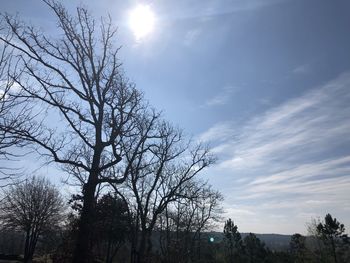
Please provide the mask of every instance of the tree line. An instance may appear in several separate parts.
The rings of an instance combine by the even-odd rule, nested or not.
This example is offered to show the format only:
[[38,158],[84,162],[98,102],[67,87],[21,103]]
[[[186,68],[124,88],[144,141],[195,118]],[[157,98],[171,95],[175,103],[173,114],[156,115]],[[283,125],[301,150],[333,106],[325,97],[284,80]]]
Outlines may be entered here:
[[[152,199],[151,211],[146,215],[146,219],[142,219],[140,215],[147,208],[132,201],[132,192],[125,192],[123,196],[118,192],[102,192],[96,198],[93,212],[90,222],[89,262],[179,262],[186,262],[200,257],[200,247],[202,246],[203,234],[207,231],[217,222],[221,211],[220,207],[221,195],[206,183],[191,183],[185,187],[190,187],[187,194],[176,199],[157,215],[153,208],[158,209],[156,200]],[[4,195],[0,207],[1,234],[0,243],[0,250],[9,253],[14,242],[23,250],[16,250],[11,253],[23,254],[23,262],[32,262],[34,254],[47,256],[53,262],[72,262],[75,252],[74,248],[78,238],[83,202],[81,195],[73,195],[67,205],[57,188],[45,178],[33,176],[15,184],[4,190]],[[5,235],[12,240],[3,239]],[[5,246],[11,244],[9,248]]]
[[308,235],[306,236],[296,233],[291,236],[288,249],[280,251],[274,251],[265,246],[264,242],[260,241],[255,234],[250,233],[243,239],[238,230],[238,226],[230,219],[225,222],[223,244],[221,248],[220,261],[214,262],[229,262],[227,263],[240,262],[244,263],[247,262],[271,262],[310,263],[317,262],[332,263],[349,262],[350,258],[350,239],[345,232],[345,226],[330,214],[327,214],[323,221],[313,219],[308,226]]
[[[213,227],[217,228],[221,212],[219,204],[222,198],[203,183],[191,200],[179,199],[161,213],[155,222],[153,227],[143,228],[137,210],[132,210],[129,202],[117,192],[103,193],[97,198],[91,223],[91,238],[89,242],[89,252],[90,262],[167,262],[171,263],[204,262],[241,263],[274,263],[281,262],[300,263],[304,262],[345,263],[350,260],[350,239],[345,232],[345,226],[328,213],[323,220],[314,220],[309,224],[307,237],[297,233],[290,236],[289,247],[285,249],[274,250],[274,247],[269,247],[252,232],[243,237],[238,230],[238,226],[230,218],[225,222],[222,233],[212,233]],[[12,258],[26,262],[39,262],[72,262],[74,255],[74,246],[77,240],[82,209],[82,200],[80,196],[72,196],[67,205],[57,188],[44,178],[34,176],[7,188],[0,209],[0,219],[2,223],[0,230],[0,253],[14,254],[23,254],[22,258],[17,256]],[[153,215],[148,218],[148,224],[152,223]]]

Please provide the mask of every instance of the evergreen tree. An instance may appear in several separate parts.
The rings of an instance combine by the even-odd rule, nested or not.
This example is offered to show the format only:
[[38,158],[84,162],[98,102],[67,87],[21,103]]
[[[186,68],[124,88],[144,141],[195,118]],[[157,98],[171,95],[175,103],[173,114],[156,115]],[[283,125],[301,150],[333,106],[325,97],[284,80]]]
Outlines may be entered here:
[[240,262],[241,260],[243,250],[242,239],[240,234],[238,231],[238,226],[234,224],[234,222],[230,219],[229,219],[225,222],[224,231],[223,229],[224,237],[224,241],[226,249],[226,257],[228,258],[228,262]]
[[345,230],[344,224],[342,224],[335,218],[334,218],[329,214],[325,215],[325,220],[323,224],[322,222],[317,225],[317,232],[318,234],[322,239],[326,247],[329,249],[335,263],[342,262],[339,259],[337,250],[340,250],[349,243],[349,239],[347,235],[348,234],[344,234]]
[[112,263],[117,253],[120,248],[125,242],[130,232],[129,227],[129,222],[128,208],[126,203],[121,199],[111,194],[106,194],[101,197],[97,202],[94,216],[94,243],[101,243],[107,247],[104,249],[105,253],[104,257],[106,263]]
[[265,248],[265,244],[258,239],[255,234],[250,233],[245,237],[243,241],[247,260],[244,262],[255,263],[266,262],[268,252]]
[[304,263],[305,261],[305,257],[306,247],[305,242],[306,238],[300,234],[297,233],[292,235],[290,243],[290,251],[293,257],[294,257],[295,263],[299,262]]

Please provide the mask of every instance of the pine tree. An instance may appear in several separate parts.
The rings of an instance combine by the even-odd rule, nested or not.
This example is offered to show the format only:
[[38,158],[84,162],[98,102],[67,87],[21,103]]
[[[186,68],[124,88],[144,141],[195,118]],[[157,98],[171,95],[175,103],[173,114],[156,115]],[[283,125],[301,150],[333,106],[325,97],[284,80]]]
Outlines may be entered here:
[[224,236],[224,240],[226,247],[228,262],[240,262],[241,260],[243,249],[242,239],[240,234],[238,230],[238,226],[234,224],[234,222],[230,219],[229,219],[225,222],[224,231],[223,229]]
[[300,234],[298,233],[292,235],[290,243],[290,251],[293,256],[295,260],[295,262],[300,262],[304,263],[305,261],[306,247],[306,243],[305,245],[306,238]]
[[268,252],[265,247],[265,244],[262,242],[260,240],[255,234],[251,233],[248,233],[250,234],[243,239],[245,251],[247,258],[248,259],[244,262],[255,263],[260,263],[266,262],[267,254]]
[[349,240],[348,236],[344,233],[345,229],[344,224],[342,224],[335,218],[334,218],[329,214],[325,215],[325,220],[323,224],[322,222],[317,225],[317,232],[318,234],[322,239],[326,247],[327,247],[331,250],[330,251],[335,263],[339,263],[339,259],[337,254],[337,250],[342,248],[343,245],[347,244]]

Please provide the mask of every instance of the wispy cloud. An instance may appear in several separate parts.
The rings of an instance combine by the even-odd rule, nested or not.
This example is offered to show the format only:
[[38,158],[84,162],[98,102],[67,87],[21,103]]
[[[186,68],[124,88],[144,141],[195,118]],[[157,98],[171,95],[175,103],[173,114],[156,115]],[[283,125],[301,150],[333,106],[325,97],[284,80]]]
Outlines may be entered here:
[[255,167],[272,160],[281,159],[285,161],[296,159],[304,159],[306,154],[314,154],[318,152],[328,151],[350,140],[346,133],[350,130],[350,92],[348,88],[350,84],[350,74],[346,74],[318,89],[311,90],[301,97],[290,100],[279,106],[275,107],[260,115],[255,117],[243,126],[239,133],[238,139],[234,141],[228,142],[234,146],[233,158],[225,161],[225,165],[232,165],[235,169],[239,168],[239,163],[249,163],[250,166]]
[[229,122],[222,122],[224,123],[219,123],[209,129],[203,133],[198,136],[199,141],[207,142],[218,141],[226,141],[232,137],[233,132],[233,128],[231,123]]
[[[350,73],[345,73],[332,81],[312,90],[297,98],[291,99],[280,105],[271,108],[265,112],[254,117],[240,127],[228,123],[222,128],[222,122],[208,130],[205,137],[214,139],[216,130],[225,131],[225,142],[218,142],[215,152],[222,154],[222,160],[214,169],[216,174],[221,174],[227,185],[232,185],[230,190],[228,186],[225,191],[229,203],[245,205],[245,209],[256,211],[257,217],[265,215],[276,215],[283,210],[283,214],[292,216],[299,215],[298,220],[310,220],[301,215],[317,214],[321,216],[328,211],[333,211],[340,216],[347,216],[347,224],[350,224],[349,218],[350,196],[347,191],[350,187],[350,139],[349,135],[350,127]],[[284,224],[285,230],[289,228],[288,222],[271,219],[272,228],[277,224]],[[243,213],[237,216],[243,221]],[[300,221],[301,228],[305,225]]]
[[311,72],[311,66],[308,64],[302,64],[304,65],[300,65],[293,69],[292,72],[295,74],[306,74],[310,72]]
[[252,11],[259,10],[265,7],[269,6],[274,5],[288,1],[289,0],[263,0],[265,1],[257,0],[234,0],[236,1],[229,0],[213,1],[209,0],[205,0],[193,3],[192,8],[188,8],[188,1],[181,0],[183,1],[177,1],[176,5],[181,7],[185,4],[187,8],[185,9],[179,9],[180,13],[176,13],[175,17],[185,19],[199,17],[201,21],[205,22],[216,16],[241,12]]
[[217,106],[224,105],[228,103],[232,97],[232,96],[237,90],[237,88],[230,86],[226,86],[217,94],[213,97],[206,101],[205,105],[208,106]]
[[202,31],[202,29],[201,28],[197,28],[195,29],[189,30],[186,34],[183,42],[185,46],[189,46],[188,47],[193,45],[199,37]]

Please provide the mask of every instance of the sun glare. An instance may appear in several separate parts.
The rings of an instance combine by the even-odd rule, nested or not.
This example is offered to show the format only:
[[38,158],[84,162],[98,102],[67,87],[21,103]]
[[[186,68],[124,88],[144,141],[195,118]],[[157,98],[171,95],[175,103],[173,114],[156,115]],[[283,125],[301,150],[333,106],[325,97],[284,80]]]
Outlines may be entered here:
[[154,28],[155,16],[149,5],[142,5],[140,4],[130,11],[129,16],[129,25],[134,34],[136,39],[139,40],[145,37],[150,34],[153,30]]

